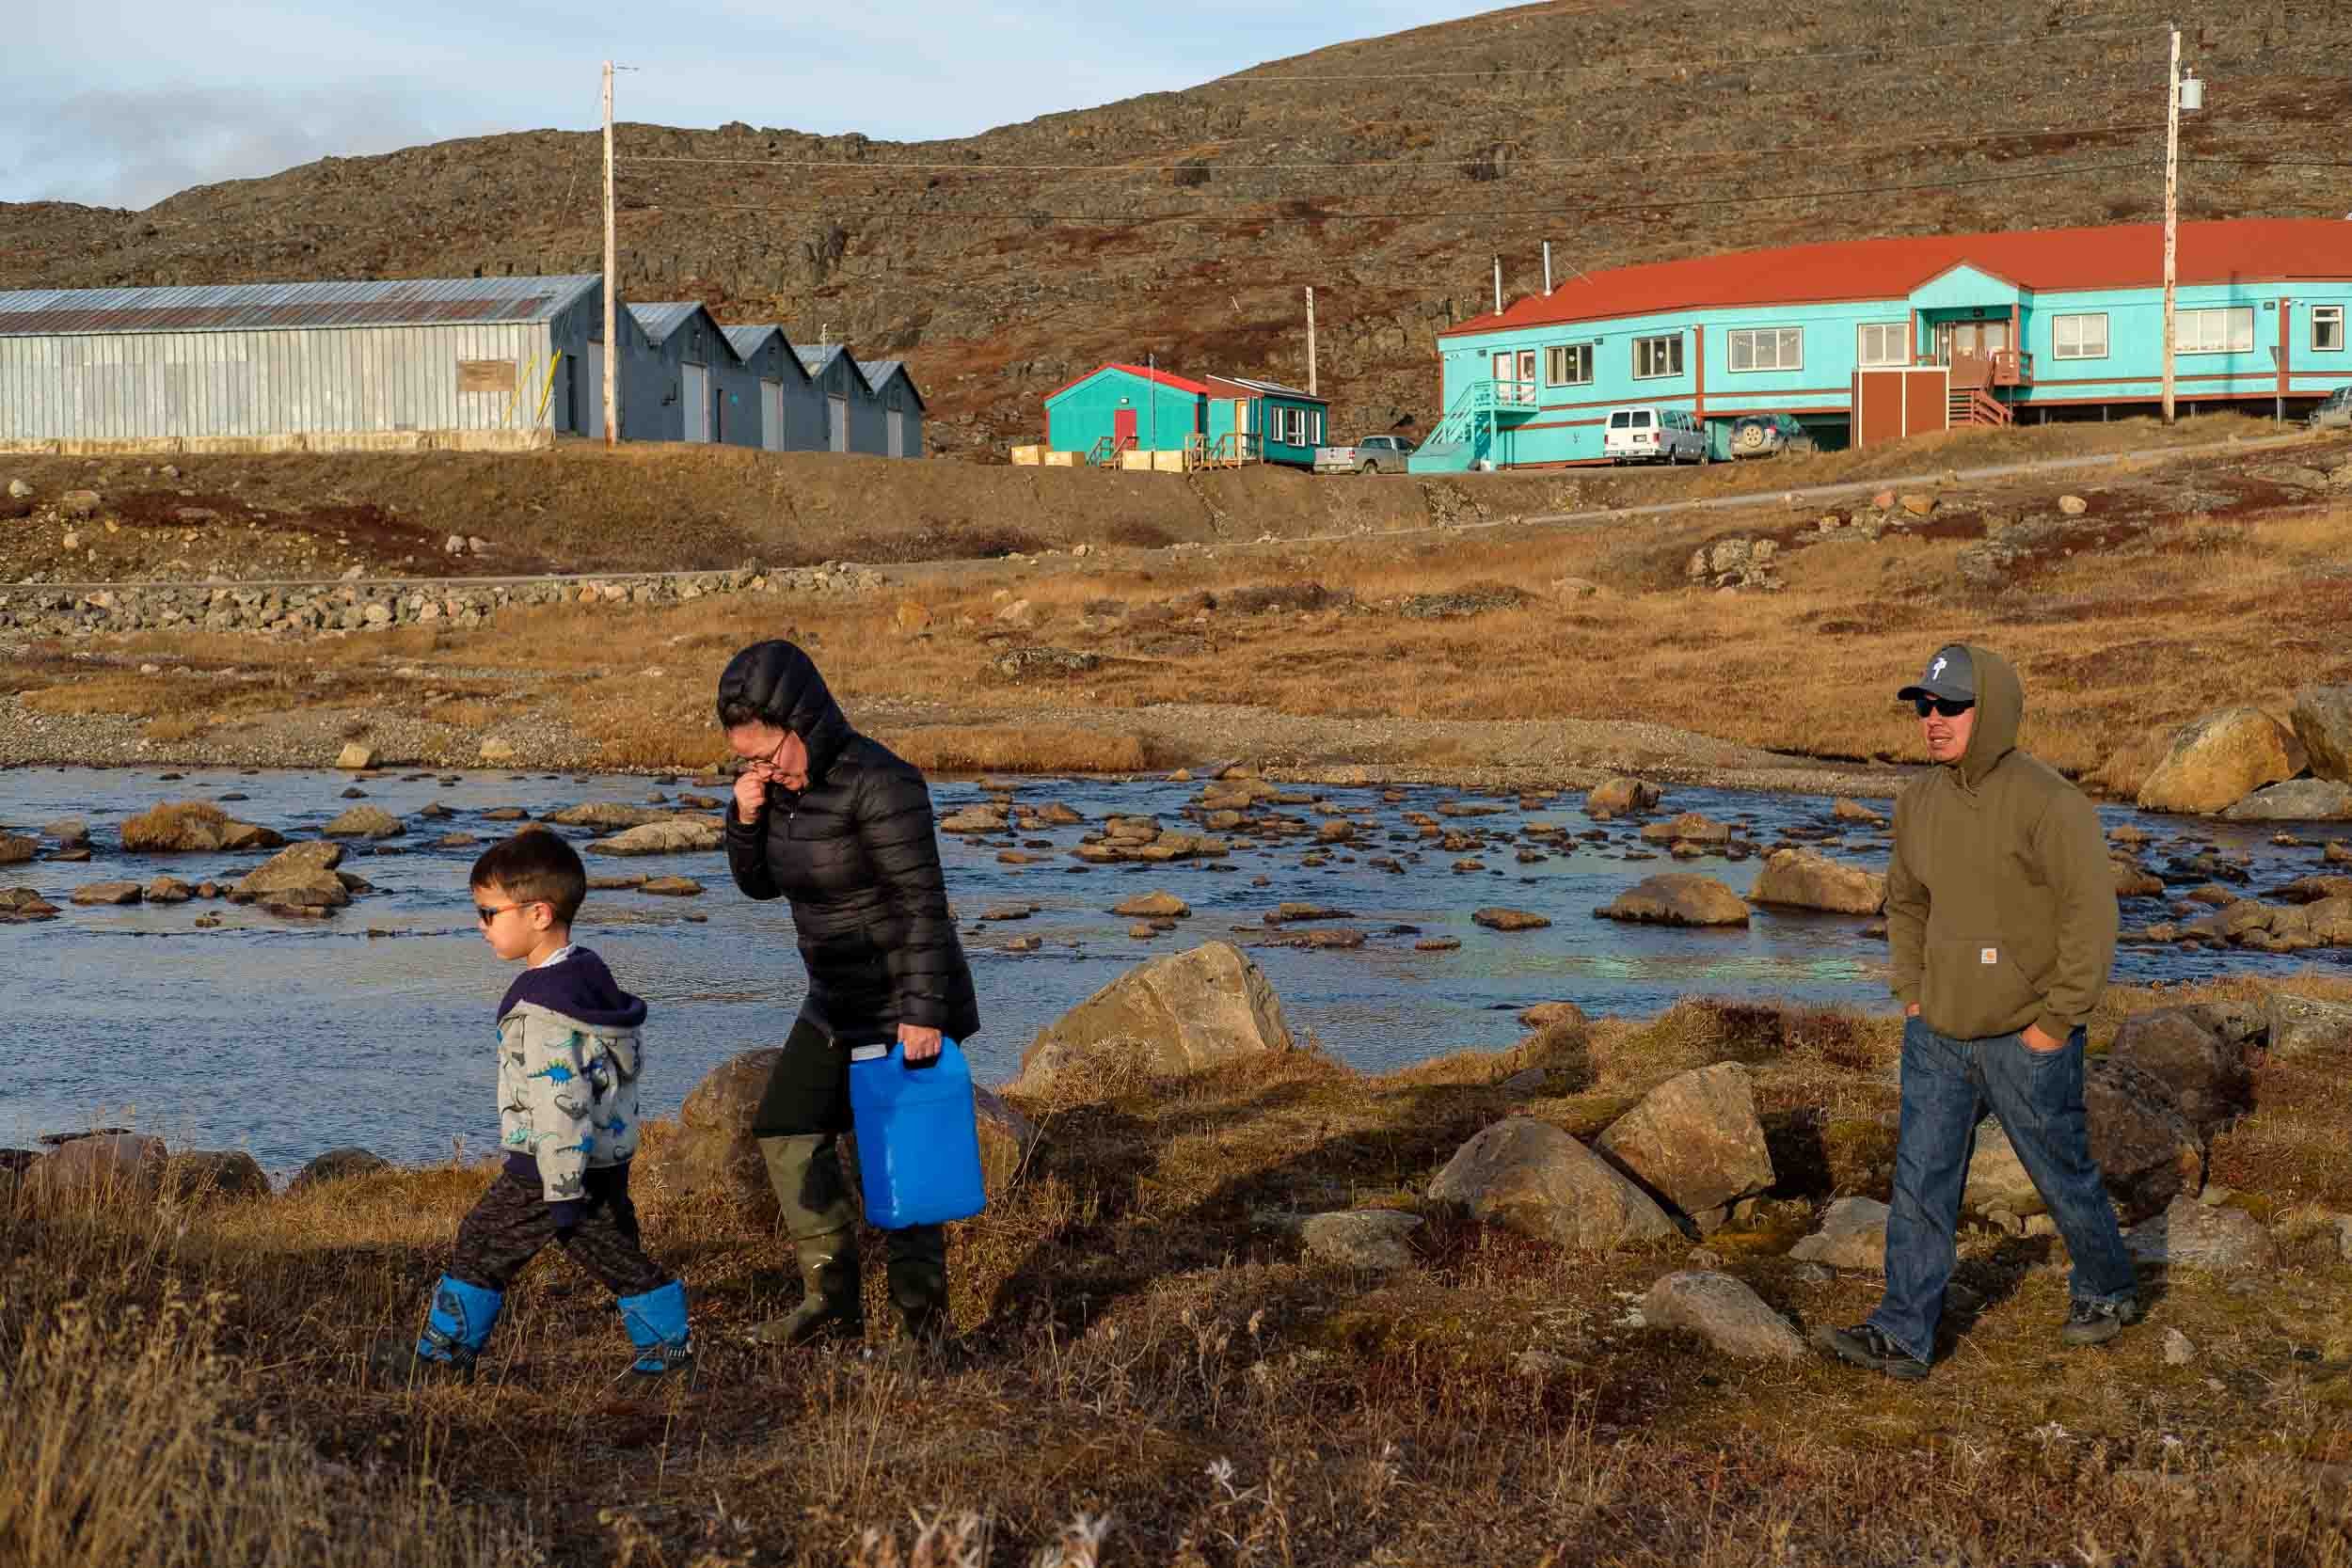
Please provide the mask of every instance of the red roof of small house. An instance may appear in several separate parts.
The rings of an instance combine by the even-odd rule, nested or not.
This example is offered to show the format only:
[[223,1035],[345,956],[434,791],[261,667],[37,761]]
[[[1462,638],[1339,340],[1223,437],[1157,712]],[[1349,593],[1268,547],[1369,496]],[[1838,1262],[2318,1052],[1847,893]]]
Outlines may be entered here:
[[[1549,295],[1529,295],[1439,333],[1446,338],[1545,325],[1693,309],[1898,298],[1958,265],[1968,264],[2035,292],[2158,285],[2161,281],[2162,225],[2142,224],[2093,228],[1873,239],[1718,254],[1611,270],[1570,278]],[[2352,222],[2331,219],[2232,219],[2181,224],[2175,271],[2182,285],[2352,278]]]
[[1168,372],[1120,362],[1109,362],[1046,395],[1047,402],[1107,371],[1118,371],[1136,377],[1152,381],[1168,388],[1196,395],[1205,395],[1210,391],[1206,386]]

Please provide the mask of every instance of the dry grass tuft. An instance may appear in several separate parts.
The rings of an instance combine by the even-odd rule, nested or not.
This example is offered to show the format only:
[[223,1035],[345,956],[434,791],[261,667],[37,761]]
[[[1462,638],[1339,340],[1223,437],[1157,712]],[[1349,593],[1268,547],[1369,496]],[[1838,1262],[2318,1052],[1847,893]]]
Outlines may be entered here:
[[908,761],[930,773],[1028,772],[1033,773],[1123,773],[1142,771],[1154,767],[1153,755],[1145,741],[1135,734],[1075,729],[1063,726],[1026,728],[1013,727],[938,726],[906,730],[886,729],[877,737]]

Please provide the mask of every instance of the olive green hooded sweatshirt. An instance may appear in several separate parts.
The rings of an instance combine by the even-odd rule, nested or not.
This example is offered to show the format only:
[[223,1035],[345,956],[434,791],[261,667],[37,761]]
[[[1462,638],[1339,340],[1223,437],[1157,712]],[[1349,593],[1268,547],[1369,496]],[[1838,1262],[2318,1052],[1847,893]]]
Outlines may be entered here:
[[2117,938],[2118,908],[2103,833],[2090,802],[2058,772],[2015,747],[2024,703],[2020,679],[2007,661],[1986,648],[1969,645],[1977,689],[1975,727],[1963,758],[1915,780],[1899,797],[1886,904],[1895,995],[1939,1033],[1968,1040],[2022,1032],[2030,1023],[2061,1041],[2091,1013],[2107,981]]

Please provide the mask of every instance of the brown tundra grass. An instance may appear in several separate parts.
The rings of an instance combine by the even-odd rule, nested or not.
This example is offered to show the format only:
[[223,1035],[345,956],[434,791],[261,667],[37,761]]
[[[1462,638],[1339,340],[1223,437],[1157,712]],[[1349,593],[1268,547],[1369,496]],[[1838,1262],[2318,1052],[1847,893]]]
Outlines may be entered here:
[[[2058,1350],[2065,1276],[2048,1241],[1968,1232],[1960,1278],[1988,1300],[1924,1386],[1899,1385],[1819,1363],[1746,1365],[1628,1319],[1629,1303],[1690,1255],[1689,1243],[1572,1254],[1432,1211],[1406,1273],[1367,1275],[1305,1259],[1284,1218],[1353,1204],[1410,1208],[1456,1146],[1502,1115],[1534,1114],[1588,1138],[1662,1077],[1717,1059],[1749,1063],[1781,1180],[1756,1227],[1710,1240],[1724,1267],[1805,1327],[1858,1318],[1875,1297],[1867,1278],[1808,1284],[1784,1255],[1832,1196],[1885,1193],[1897,1037],[1891,1018],[1693,1001],[1649,1021],[1614,1021],[1368,1078],[1309,1050],[1172,1082],[1120,1073],[1022,1104],[1043,1138],[980,1217],[957,1227],[952,1281],[966,1359],[909,1373],[883,1361],[754,1348],[736,1335],[796,1295],[778,1238],[720,1202],[644,1186],[649,1244],[691,1283],[703,1356],[691,1386],[634,1387],[611,1305],[560,1258],[533,1266],[473,1386],[415,1388],[370,1369],[370,1353],[412,1337],[458,1216],[490,1178],[483,1164],[401,1170],[242,1205],[194,1196],[0,1205],[9,1284],[0,1303],[0,1563],[36,1568],[88,1563],[864,1565],[1618,1564],[2352,1564],[2352,1272],[2307,1205],[2352,1208],[2346,1055],[2261,1068],[2255,1115],[2218,1141],[2214,1174],[2282,1237],[2286,1265],[2250,1296],[2193,1270],[2152,1276],[2153,1321],[2098,1352]],[[2114,993],[2092,1029],[2102,1050],[2121,1015],[2179,995]],[[1527,1064],[1548,1069],[1547,1097],[1518,1101],[1495,1085]],[[880,1272],[867,1270],[872,1341],[889,1342]],[[2197,1347],[2185,1367],[2161,1354],[2172,1327]]]

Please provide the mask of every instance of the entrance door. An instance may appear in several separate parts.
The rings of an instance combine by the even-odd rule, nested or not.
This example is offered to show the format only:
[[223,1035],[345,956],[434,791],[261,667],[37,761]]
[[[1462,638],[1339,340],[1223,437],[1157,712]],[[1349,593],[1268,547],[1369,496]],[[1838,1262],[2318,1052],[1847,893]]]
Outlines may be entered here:
[[780,451],[785,449],[783,386],[779,380],[762,380],[761,384],[761,445],[764,450]]
[[829,450],[835,452],[848,451],[848,399],[843,395],[831,395],[828,400],[828,425]]
[[1123,407],[1114,410],[1114,446],[1120,450],[1132,450],[1137,446],[1137,411],[1132,407]]
[[887,412],[887,455],[894,458],[905,457],[905,415],[902,410],[893,409]]
[[1939,360],[1951,368],[1950,385],[1956,388],[1991,387],[1994,368],[1998,356],[2010,347],[2009,322],[1997,321],[1943,323],[1938,328]]
[[695,365],[681,365],[681,398],[684,421],[683,439],[689,442],[704,443],[710,440],[709,418],[711,406],[707,367]]
[[1494,394],[1497,402],[1513,402],[1514,392],[1513,383],[1517,380],[1517,357],[1512,352],[1501,352],[1492,355],[1492,376],[1495,384]]

